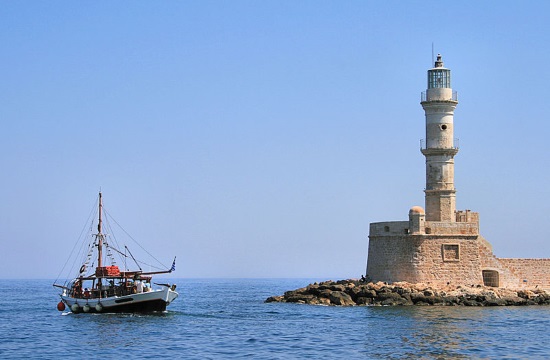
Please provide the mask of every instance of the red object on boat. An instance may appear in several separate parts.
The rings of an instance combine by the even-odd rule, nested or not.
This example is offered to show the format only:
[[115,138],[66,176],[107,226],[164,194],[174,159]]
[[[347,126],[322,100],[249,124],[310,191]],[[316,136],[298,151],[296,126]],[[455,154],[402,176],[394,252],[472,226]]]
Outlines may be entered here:
[[108,266],[104,267],[97,267],[96,270],[95,274],[97,277],[104,276],[120,276],[120,271],[118,267],[119,266]]
[[61,300],[57,305],[57,309],[60,311],[64,311],[65,309],[65,305]]

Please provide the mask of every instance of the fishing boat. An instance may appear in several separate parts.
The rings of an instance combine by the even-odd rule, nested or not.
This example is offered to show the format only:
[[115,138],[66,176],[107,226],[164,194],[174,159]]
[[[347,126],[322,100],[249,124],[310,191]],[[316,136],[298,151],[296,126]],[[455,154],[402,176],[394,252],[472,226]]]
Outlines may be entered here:
[[[103,233],[103,224],[107,217],[103,208],[102,195],[100,191],[98,199],[98,213],[97,232],[92,233],[90,239],[86,241],[88,245],[83,263],[78,270],[77,276],[69,279],[62,283],[58,283],[59,277],[52,286],[61,289],[60,300],[57,306],[59,311],[64,311],[68,307],[72,313],[139,313],[162,312],[178,297],[175,284],[161,283],[152,283],[152,275],[172,273],[175,269],[175,256],[171,268],[156,267],[157,271],[143,271],[142,267],[145,263],[136,260],[126,245],[123,250],[117,247],[119,242],[112,235]],[[131,259],[138,269],[132,270],[128,269],[127,264]],[[117,263],[115,253],[122,262],[122,270]],[[92,223],[90,230],[94,228]],[[93,265],[97,260],[97,266]]]

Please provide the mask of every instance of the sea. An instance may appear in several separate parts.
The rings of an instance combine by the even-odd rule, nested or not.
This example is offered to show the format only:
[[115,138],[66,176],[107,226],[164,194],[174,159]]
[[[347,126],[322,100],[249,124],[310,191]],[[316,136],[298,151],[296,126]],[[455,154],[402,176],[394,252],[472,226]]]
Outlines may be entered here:
[[179,298],[169,306],[167,312],[154,315],[116,314],[75,314],[57,311],[58,290],[52,287],[53,280],[0,280],[0,359],[48,359],[71,358],[96,359],[157,359],[161,358],[194,359],[495,359],[550,359],[550,306],[512,307],[353,307],[318,306],[286,303],[263,303],[267,297],[305,286],[310,283],[327,279],[161,279],[178,285]]

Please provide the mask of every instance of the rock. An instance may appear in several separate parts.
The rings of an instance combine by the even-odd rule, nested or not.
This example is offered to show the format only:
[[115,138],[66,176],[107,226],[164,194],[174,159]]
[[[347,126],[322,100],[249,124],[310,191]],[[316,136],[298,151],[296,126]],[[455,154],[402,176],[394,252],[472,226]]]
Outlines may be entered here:
[[423,301],[419,301],[419,302],[413,304],[416,306],[428,306],[432,305]]
[[381,300],[380,305],[385,306],[394,306],[398,305],[398,302],[393,299],[386,299],[382,301]]
[[414,305],[414,304],[410,295],[410,293],[406,293],[406,294],[401,295],[402,297],[406,302],[405,306],[406,305]]
[[333,291],[329,289],[325,289],[321,291],[320,290],[319,296],[323,298],[329,299],[332,292]]
[[317,285],[313,284],[306,287],[307,294],[320,295],[321,291],[320,287]]
[[385,286],[386,285],[382,282],[378,282],[376,283],[369,283],[368,285],[370,289],[378,292],[381,288]]
[[357,291],[357,295],[358,297],[362,297],[375,298],[377,295],[376,291],[368,288],[367,286],[363,285],[353,290]]
[[447,296],[443,297],[443,300],[446,305],[458,305],[460,302],[458,297],[456,296]]
[[347,293],[340,291],[333,291],[330,295],[330,300],[331,304],[337,305],[341,305],[345,306],[350,305],[355,305],[355,303],[351,297]]
[[336,285],[332,285],[328,288],[333,291],[338,291],[342,292],[345,291],[345,286],[340,284],[334,284]]
[[439,288],[433,288],[426,284],[411,284],[404,282],[389,284],[381,282],[375,283],[365,283],[355,279],[347,279],[349,280],[329,281],[311,284],[305,287],[285,292],[283,296],[271,296],[264,302],[289,302],[305,304],[350,306],[357,305],[364,305],[377,306],[386,305],[390,306],[411,305],[422,306],[426,305],[439,306],[495,306],[518,305],[550,305],[550,293],[541,289],[524,289],[518,290],[490,288],[479,285],[459,286],[453,287],[449,285]]
[[401,295],[410,294],[413,290],[409,287],[396,286],[393,291]]
[[520,297],[516,296],[509,296],[501,298],[506,304],[507,305],[513,306],[514,305],[526,305],[526,300]]
[[402,299],[401,295],[397,294],[399,293],[387,292],[380,292],[382,293],[378,293],[376,300],[380,301],[391,300],[396,302]]
[[363,297],[358,297],[355,301],[357,305],[369,305],[373,303],[373,298]]
[[299,293],[299,291],[297,290],[293,290],[291,291],[286,291],[284,294],[284,296],[285,298],[293,296]]
[[284,297],[286,301],[286,302],[295,303],[309,303],[313,301],[316,297],[314,295],[308,294],[293,294],[293,295]]
[[495,299],[490,299],[486,301],[484,305],[487,306],[503,306],[507,305],[507,303],[506,301],[502,299],[494,298]]
[[488,301],[492,300],[492,298],[486,295],[478,295],[475,300],[480,303],[484,303]]
[[284,296],[272,296],[268,298],[267,298],[265,302],[267,303],[274,302],[282,302],[284,300]]
[[534,297],[535,295],[534,293],[528,290],[521,290],[517,292],[517,295],[522,298],[526,299],[530,299]]
[[424,293],[420,293],[416,292],[410,294],[411,301],[416,305],[416,304],[421,303],[431,304],[428,296],[425,296]]
[[477,302],[473,300],[470,300],[466,299],[463,301],[463,305],[466,306],[479,306],[481,305]]
[[319,298],[318,301],[319,301],[319,305],[331,305],[330,300],[331,299],[325,298]]

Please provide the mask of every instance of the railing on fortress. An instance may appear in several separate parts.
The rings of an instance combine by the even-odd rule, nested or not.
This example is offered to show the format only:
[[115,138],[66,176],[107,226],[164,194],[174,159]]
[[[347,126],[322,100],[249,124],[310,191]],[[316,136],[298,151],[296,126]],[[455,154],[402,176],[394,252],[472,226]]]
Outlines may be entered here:
[[[427,149],[427,144],[425,139],[420,139],[420,149],[423,150]],[[458,138],[454,138],[453,140],[453,144],[452,148],[458,150],[459,148],[459,140]]]
[[[452,94],[451,98],[447,99],[439,99],[441,100],[445,100],[458,101],[458,96],[457,91],[453,91]],[[421,94],[421,102],[423,102],[427,101],[427,92],[425,91],[424,90]]]

